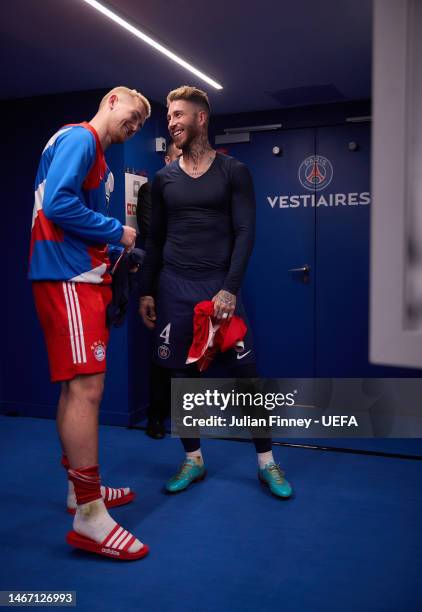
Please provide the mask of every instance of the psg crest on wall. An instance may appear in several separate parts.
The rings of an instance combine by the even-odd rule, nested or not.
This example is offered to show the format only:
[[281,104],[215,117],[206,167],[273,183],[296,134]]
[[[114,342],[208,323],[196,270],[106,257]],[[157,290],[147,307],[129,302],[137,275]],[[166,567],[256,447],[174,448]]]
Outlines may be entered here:
[[298,173],[298,177],[301,184],[305,189],[312,191],[319,191],[327,187],[331,183],[333,176],[333,168],[331,162],[326,157],[319,155],[307,157],[300,165]]

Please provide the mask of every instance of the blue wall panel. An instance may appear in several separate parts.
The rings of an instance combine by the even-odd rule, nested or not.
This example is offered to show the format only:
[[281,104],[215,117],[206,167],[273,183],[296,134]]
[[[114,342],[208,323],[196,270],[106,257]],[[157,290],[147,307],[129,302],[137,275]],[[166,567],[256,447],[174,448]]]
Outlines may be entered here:
[[[421,370],[372,365],[368,361],[369,333],[369,283],[370,261],[370,219],[371,205],[361,203],[368,200],[370,189],[370,123],[364,123],[316,128],[316,154],[328,158],[333,168],[333,178],[328,187],[317,193],[328,200],[331,194],[341,194],[349,198],[350,205],[318,206],[316,216],[316,304],[315,308],[316,326],[316,377],[417,377],[421,375]],[[349,151],[349,143],[355,143],[358,149]]]

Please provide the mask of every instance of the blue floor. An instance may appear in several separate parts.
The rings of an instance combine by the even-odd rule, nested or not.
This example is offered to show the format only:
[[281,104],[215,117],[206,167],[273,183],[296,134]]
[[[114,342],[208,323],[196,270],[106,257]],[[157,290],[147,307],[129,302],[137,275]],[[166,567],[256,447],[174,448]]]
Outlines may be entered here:
[[65,480],[59,463],[60,453],[53,421],[46,420],[0,417],[1,488],[0,590],[76,590],[78,610],[138,610],[168,612],[248,611],[341,612],[353,611],[418,612],[422,609],[422,507],[421,462],[277,447],[276,453],[296,491],[296,498],[285,502],[272,497],[257,481],[253,447],[248,443],[205,441],[203,445],[208,471],[207,479],[176,496],[163,495],[162,486],[182,458],[180,442],[168,437],[160,442],[148,439],[142,431],[111,427],[101,427],[102,473],[104,482],[113,486],[131,485],[139,494],[133,504],[113,510],[114,517],[150,545],[151,553],[145,559],[131,563],[116,562],[70,549],[63,539],[72,519],[64,510]]

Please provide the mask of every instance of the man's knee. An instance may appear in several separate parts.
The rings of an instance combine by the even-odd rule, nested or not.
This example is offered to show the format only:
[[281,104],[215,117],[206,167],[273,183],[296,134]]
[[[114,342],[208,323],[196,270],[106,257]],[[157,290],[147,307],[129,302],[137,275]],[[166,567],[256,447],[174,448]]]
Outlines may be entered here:
[[104,374],[96,374],[92,375],[78,376],[69,382],[69,391],[72,395],[77,397],[81,401],[97,406],[101,401],[104,388]]

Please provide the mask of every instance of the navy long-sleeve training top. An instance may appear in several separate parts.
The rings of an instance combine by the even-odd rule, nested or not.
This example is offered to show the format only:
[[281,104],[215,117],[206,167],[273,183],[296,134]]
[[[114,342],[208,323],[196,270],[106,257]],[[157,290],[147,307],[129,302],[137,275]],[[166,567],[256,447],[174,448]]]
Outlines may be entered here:
[[226,272],[222,288],[234,294],[239,290],[253,246],[255,230],[255,199],[252,179],[249,171],[245,165],[232,157],[218,153],[207,172],[198,178],[193,178],[181,169],[178,159],[161,169],[156,175],[152,185],[152,208],[151,225],[141,282],[141,295],[151,295],[155,281],[163,265],[188,278],[206,278],[220,272]]

